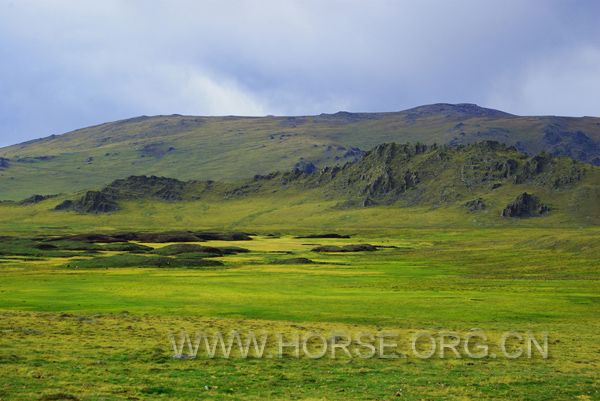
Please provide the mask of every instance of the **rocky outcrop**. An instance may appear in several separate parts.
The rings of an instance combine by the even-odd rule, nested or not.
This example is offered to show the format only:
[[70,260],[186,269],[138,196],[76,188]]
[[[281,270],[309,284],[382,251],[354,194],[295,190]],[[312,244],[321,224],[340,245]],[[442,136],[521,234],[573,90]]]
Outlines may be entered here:
[[75,201],[68,200],[56,206],[55,210],[72,210],[81,213],[89,213],[93,214],[114,212],[120,209],[116,201],[111,197],[102,192],[96,191],[88,191],[83,197]]
[[[544,153],[532,157],[520,152],[516,148],[493,141],[484,141],[476,143],[451,147],[446,145],[402,144],[390,143],[378,145],[355,162],[348,162],[341,166],[325,167],[318,170],[313,163],[301,158],[295,168],[288,172],[257,175],[251,180],[232,183],[221,183],[193,181],[185,182],[170,178],[151,176],[135,176],[115,181],[100,191],[86,194],[87,198],[60,204],[57,209],[96,213],[115,210],[120,200],[134,200],[150,198],[166,201],[189,201],[201,199],[205,197],[226,199],[276,194],[285,191],[315,190],[315,194],[338,202],[334,207],[368,207],[380,205],[395,205],[407,207],[428,205],[435,207],[452,204],[462,205],[472,212],[485,209],[485,201],[472,198],[492,189],[516,187],[521,184],[527,184],[522,188],[539,188],[545,191],[566,190],[576,185],[588,174],[596,174],[593,168],[565,157],[557,158]],[[518,204],[507,208],[506,216],[520,216],[522,205]],[[523,201],[526,205],[529,200],[526,196]]]
[[170,178],[151,176],[131,176],[127,178],[116,180],[100,191],[89,191],[81,198],[77,200],[68,200],[56,206],[55,210],[73,210],[82,213],[104,213],[116,211],[119,207],[117,202],[121,200],[127,200],[147,198],[153,198],[165,201],[182,201],[192,183],[190,182],[185,182]]
[[153,157],[157,159],[160,159],[169,153],[176,151],[175,147],[159,142],[161,143],[152,143],[144,145],[139,151],[140,153],[140,157]]
[[293,170],[293,171],[298,172],[305,174],[309,174],[307,175],[314,174],[317,170],[317,168],[314,163],[302,159],[294,165]]
[[43,201],[49,199],[56,197],[58,195],[43,195],[35,194],[30,197],[23,200],[18,203],[21,205],[29,205],[38,203]]
[[597,165],[596,159],[600,156],[600,144],[584,132],[579,130],[573,131],[567,130],[563,124],[558,123],[548,124],[544,129],[544,135],[542,139],[546,149],[552,156],[568,156],[578,160],[591,163]]
[[486,204],[482,198],[478,198],[466,202],[464,205],[470,212],[474,212],[482,210],[486,208]]
[[171,178],[152,176],[130,176],[129,178],[116,180],[102,190],[103,193],[115,199],[124,199],[154,198],[166,201],[179,201],[183,199],[186,191],[189,187],[189,183]]
[[0,157],[0,170],[8,168],[10,165],[10,160],[6,158]]
[[520,218],[525,217],[535,217],[542,216],[549,212],[550,209],[540,201],[538,197],[525,192],[521,194],[502,211],[501,216],[504,217],[516,217]]

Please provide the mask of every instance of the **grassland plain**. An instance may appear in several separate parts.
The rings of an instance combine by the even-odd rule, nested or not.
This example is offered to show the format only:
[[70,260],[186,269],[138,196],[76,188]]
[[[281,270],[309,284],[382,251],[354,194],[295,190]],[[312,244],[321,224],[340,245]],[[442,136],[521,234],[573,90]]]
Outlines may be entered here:
[[[389,400],[393,399],[514,400],[598,400],[600,352],[597,333],[600,328],[599,228],[536,226],[481,228],[473,227],[383,228],[360,231],[351,223],[341,231],[352,234],[350,239],[297,239],[270,220],[252,241],[207,241],[201,245],[245,247],[252,252],[215,258],[225,263],[220,270],[173,268],[115,268],[75,269],[67,266],[73,257],[34,258],[3,256],[0,265],[0,400],[119,400],[123,399],[226,400]],[[477,327],[496,340],[504,330],[549,334],[550,359],[427,359],[294,359],[199,358],[191,360],[171,359],[170,331],[206,329],[248,330],[291,333],[295,330],[395,330],[403,339],[418,330],[455,330],[463,333]],[[386,247],[374,252],[340,253],[316,253],[311,250],[318,245],[342,245],[365,242]],[[11,232],[31,236],[47,231],[47,227],[9,224]],[[68,224],[64,231],[74,232],[106,218],[81,216],[80,226]],[[310,258],[314,264],[281,264],[282,258]],[[102,227],[107,231],[123,228],[110,218]],[[269,228],[279,227],[279,235],[266,235]]]
[[[201,198],[169,202],[147,198],[120,200],[117,212],[90,214],[53,210],[56,205],[81,194],[60,195],[34,204],[0,203],[0,307],[0,400],[265,400],[388,400],[392,399],[425,400],[591,400],[599,398],[600,240],[597,170],[591,169],[576,185],[555,189],[530,183],[470,189],[455,202],[344,207],[345,193],[297,186],[282,190],[274,184],[242,197],[225,198],[222,193],[208,193]],[[297,330],[397,331],[403,339],[421,330],[469,332],[482,329],[494,343],[506,331],[549,335],[550,359],[457,358],[401,359],[220,358],[174,359],[168,333],[183,329],[193,333],[196,329],[283,332],[290,334]],[[181,247],[171,243],[137,242],[110,244],[82,243],[72,239],[48,241],[48,236],[88,233],[161,232],[169,230],[245,231],[253,234],[253,240],[204,241]],[[501,209],[525,191],[537,194],[551,210],[544,217],[501,218]],[[370,252],[315,252],[319,249],[368,243],[380,247]],[[486,209],[470,213],[463,202],[484,196]],[[351,238],[300,238],[296,236],[332,232],[349,234]],[[438,193],[444,179],[431,182],[423,196]]]

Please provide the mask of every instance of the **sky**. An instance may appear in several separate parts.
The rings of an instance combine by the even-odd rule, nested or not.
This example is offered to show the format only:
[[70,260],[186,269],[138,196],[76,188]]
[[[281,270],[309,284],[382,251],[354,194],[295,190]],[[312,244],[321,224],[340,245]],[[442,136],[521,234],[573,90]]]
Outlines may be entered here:
[[396,111],[431,103],[474,103],[521,115],[600,115],[600,2],[579,0],[394,0],[253,0],[101,0],[0,0],[0,147],[96,124],[142,115],[171,114],[208,115],[300,115],[350,111]]

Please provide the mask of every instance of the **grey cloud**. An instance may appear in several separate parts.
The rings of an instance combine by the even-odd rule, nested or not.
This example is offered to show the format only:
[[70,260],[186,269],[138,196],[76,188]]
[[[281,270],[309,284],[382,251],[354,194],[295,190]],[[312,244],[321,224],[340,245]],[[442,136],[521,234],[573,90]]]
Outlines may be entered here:
[[143,114],[308,114],[341,110],[360,111],[392,111],[431,102],[473,102],[519,114],[598,114],[600,69],[600,28],[593,17],[600,15],[597,1],[413,1],[198,1],[126,1],[106,0],[101,2],[0,0],[0,144],[4,145],[102,122]]

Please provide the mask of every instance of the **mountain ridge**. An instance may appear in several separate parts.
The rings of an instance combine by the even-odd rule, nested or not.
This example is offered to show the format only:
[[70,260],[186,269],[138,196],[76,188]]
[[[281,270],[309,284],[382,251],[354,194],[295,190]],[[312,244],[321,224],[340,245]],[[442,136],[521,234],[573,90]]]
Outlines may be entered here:
[[495,140],[512,146],[533,156],[543,151],[553,155],[562,155],[600,166],[600,118],[589,117],[519,116],[466,103],[456,104],[438,103],[397,112],[365,113],[340,112],[313,116],[287,116],[243,117],[237,116],[203,117],[175,115],[165,116],[142,116],[93,126],[0,149],[0,199],[17,200],[31,196],[34,192],[65,193],[100,187],[120,178],[132,175],[150,175],[165,176],[186,180],[214,180],[231,182],[277,170],[287,170],[298,164],[313,165],[317,168],[344,164],[355,159],[367,149],[384,142],[464,145],[485,140]]

